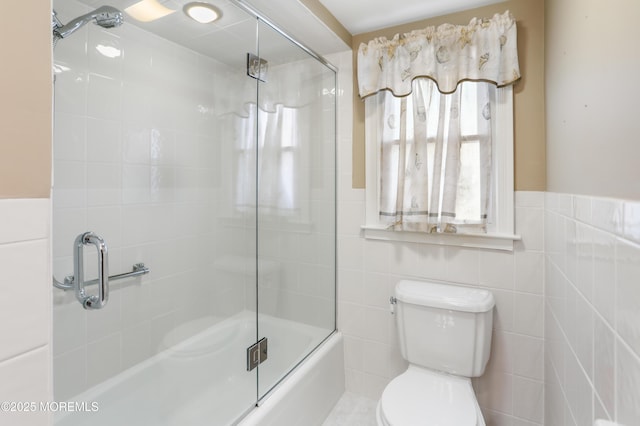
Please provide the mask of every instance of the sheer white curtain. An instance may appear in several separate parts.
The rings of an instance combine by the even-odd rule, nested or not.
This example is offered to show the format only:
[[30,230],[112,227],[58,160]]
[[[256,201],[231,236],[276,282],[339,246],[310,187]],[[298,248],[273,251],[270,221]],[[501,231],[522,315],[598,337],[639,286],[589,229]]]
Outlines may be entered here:
[[[304,182],[297,178],[301,169],[308,166],[307,149],[300,146],[304,138],[304,130],[308,125],[304,108],[292,108],[279,104],[275,106],[273,111],[266,111],[253,104],[248,104],[249,112],[247,117],[236,116],[236,132],[235,203],[238,208],[254,208],[256,204],[256,185],[259,181],[260,189],[257,195],[257,201],[262,213],[297,215],[305,209]],[[257,136],[257,150],[255,145]]]
[[470,232],[485,231],[493,205],[492,186],[492,133],[495,126],[491,118],[492,105],[496,98],[496,88],[512,84],[520,78],[517,51],[516,21],[508,11],[488,19],[472,19],[467,26],[443,25],[396,36],[392,39],[378,38],[360,46],[358,53],[358,81],[360,94],[365,100],[365,137],[367,146],[379,146],[379,221],[394,229],[433,232],[457,232],[462,226]]
[[397,229],[433,232],[455,232],[459,226],[482,228],[486,225],[489,210],[491,206],[490,195],[492,168],[492,147],[490,113],[496,87],[486,83],[465,82],[452,94],[442,95],[430,79],[414,80],[412,93],[406,97],[398,98],[386,90],[365,99],[367,122],[377,124],[377,129],[367,128],[367,138],[372,137],[380,144],[380,221]]
[[[252,102],[244,104],[242,110],[231,114],[229,118],[233,122],[228,130],[234,145],[233,157],[229,161],[233,163],[232,180],[233,209],[251,211],[258,205],[261,215],[284,218],[288,220],[302,222],[308,221],[310,212],[309,201],[310,184],[307,172],[310,166],[310,129],[318,93],[323,83],[314,79],[310,71],[316,64],[315,59],[305,59],[295,62],[271,66],[267,74],[268,80],[258,84],[258,104]],[[255,98],[256,84],[244,84],[252,90]],[[252,95],[245,92],[245,100]]]

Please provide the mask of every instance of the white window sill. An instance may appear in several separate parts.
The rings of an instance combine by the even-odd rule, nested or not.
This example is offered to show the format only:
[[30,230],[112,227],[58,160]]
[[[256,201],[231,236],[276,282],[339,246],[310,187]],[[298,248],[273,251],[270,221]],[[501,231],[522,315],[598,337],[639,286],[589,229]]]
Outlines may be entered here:
[[382,227],[363,225],[361,228],[366,239],[407,242],[464,247],[481,248],[509,251],[513,251],[514,241],[522,240],[519,235],[491,233],[487,234],[458,233],[454,234],[432,234],[421,232],[389,230]]

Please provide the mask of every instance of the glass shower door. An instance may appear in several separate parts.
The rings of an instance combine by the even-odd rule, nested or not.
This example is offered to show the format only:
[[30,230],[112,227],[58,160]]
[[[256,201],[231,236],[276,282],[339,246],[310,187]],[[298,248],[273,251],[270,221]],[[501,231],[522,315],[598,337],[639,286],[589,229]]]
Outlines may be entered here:
[[257,283],[258,339],[266,339],[267,357],[258,367],[258,399],[263,397],[335,329],[335,231],[335,72],[326,65],[260,19],[258,28],[260,77],[258,81],[257,118],[257,207]]
[[[150,273],[111,281],[108,301],[102,309],[84,309],[72,292],[54,288],[53,315],[54,401],[96,402],[99,411],[56,413],[56,425],[141,425],[230,424],[255,405],[257,373],[246,369],[246,348],[256,340],[256,230],[255,209],[256,187],[245,183],[255,177],[255,119],[251,119],[249,105],[256,103],[257,82],[246,75],[246,53],[256,49],[256,19],[226,0],[212,0],[223,13],[220,21],[207,27],[191,21],[181,10],[149,23],[138,22],[125,12],[123,25],[105,29],[91,22],[57,42],[54,50],[55,80],[53,223],[53,275],[61,282],[74,273],[73,250],[76,237],[91,230],[107,243],[110,276],[130,271],[133,265],[144,263]],[[95,13],[96,1],[55,0],[53,5],[61,25]],[[89,281],[98,276],[96,249],[86,245],[84,276]],[[113,5],[124,9],[128,2],[116,1]],[[96,286],[86,286],[88,294],[95,294]]]

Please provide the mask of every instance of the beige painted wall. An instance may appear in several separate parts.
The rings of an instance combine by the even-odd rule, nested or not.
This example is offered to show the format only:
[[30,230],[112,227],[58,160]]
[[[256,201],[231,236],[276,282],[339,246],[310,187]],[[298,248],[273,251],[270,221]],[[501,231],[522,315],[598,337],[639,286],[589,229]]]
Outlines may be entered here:
[[[515,190],[544,191],[546,188],[546,164],[544,98],[544,0],[511,0],[497,4],[381,30],[353,36],[354,61],[360,44],[376,37],[384,36],[390,38],[397,33],[403,33],[433,25],[439,25],[443,23],[468,24],[472,17],[490,17],[494,14],[510,10],[516,19],[518,28],[518,50],[522,78],[515,86],[514,112],[515,116]],[[353,187],[360,188],[364,187],[365,176],[364,167],[364,106],[357,93],[357,81],[354,80],[354,124],[353,147]]]
[[2,54],[2,68],[0,84],[0,198],[48,198],[50,193],[52,122],[51,103],[52,95],[51,72],[51,13],[49,1],[26,0],[3,2],[3,13],[8,18],[3,20],[3,33],[5,37]]
[[636,23],[640,13],[640,3],[636,0],[617,0],[609,2],[575,0],[546,1],[546,64],[548,171],[548,187],[550,191],[640,200],[640,80],[637,75],[640,64],[640,26]]

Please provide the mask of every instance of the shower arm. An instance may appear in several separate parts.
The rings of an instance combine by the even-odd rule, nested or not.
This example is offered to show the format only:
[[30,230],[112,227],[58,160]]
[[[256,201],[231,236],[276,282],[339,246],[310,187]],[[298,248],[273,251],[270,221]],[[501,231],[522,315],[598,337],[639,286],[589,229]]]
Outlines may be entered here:
[[65,25],[57,18],[57,14],[55,10],[52,10],[52,30],[55,38],[65,38],[93,20],[98,25],[104,28],[110,28],[120,26],[124,20],[122,12],[115,8],[110,6],[101,6],[93,11],[74,19]]

